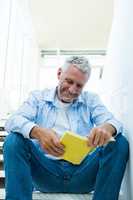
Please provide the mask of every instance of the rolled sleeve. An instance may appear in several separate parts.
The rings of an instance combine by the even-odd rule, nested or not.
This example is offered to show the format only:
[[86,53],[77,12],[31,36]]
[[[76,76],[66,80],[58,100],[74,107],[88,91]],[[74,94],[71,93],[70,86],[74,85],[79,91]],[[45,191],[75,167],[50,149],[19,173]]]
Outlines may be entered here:
[[29,135],[33,127],[38,126],[34,123],[30,122],[25,125],[23,127],[20,131],[22,131],[20,132],[24,134],[22,135],[26,138],[30,138],[30,136]]
[[97,95],[93,96],[93,98],[91,106],[91,114],[93,122],[96,126],[103,125],[101,124],[108,123],[115,127],[117,132],[116,134],[121,133],[119,132],[123,132],[123,126],[121,122],[117,120],[114,116],[106,107],[102,102],[99,97],[100,96]]
[[7,121],[5,125],[5,128],[8,133],[13,132],[17,132],[21,134],[26,138],[30,138],[29,136],[31,129],[35,126],[37,126],[36,121],[36,117],[38,110],[38,101],[37,96],[38,98],[38,92],[35,92],[31,93],[28,99],[23,104]]
[[116,135],[120,133],[123,133],[123,127],[122,123],[115,119],[110,119],[112,120],[108,120],[107,123],[108,123],[115,127],[116,129]]

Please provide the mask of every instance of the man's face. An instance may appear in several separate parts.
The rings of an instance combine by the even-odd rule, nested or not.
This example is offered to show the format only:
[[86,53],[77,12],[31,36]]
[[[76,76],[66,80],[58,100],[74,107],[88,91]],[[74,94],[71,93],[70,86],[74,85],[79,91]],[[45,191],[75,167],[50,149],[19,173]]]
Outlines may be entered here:
[[73,100],[77,99],[77,98],[80,94],[84,86],[88,79],[88,75],[84,73],[75,67],[73,66],[75,65],[70,65],[70,66],[67,70],[63,71],[62,70],[61,68],[58,69],[58,73],[57,74],[59,82],[58,87],[58,98],[63,102],[69,103],[74,101]]

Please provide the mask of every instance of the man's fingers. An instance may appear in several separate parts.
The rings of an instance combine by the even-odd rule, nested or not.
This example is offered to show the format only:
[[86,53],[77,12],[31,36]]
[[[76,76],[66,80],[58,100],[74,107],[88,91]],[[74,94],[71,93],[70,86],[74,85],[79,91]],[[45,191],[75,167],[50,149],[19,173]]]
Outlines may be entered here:
[[90,146],[94,146],[93,142],[94,144],[94,134],[90,135],[88,137],[88,145]]
[[51,151],[53,151],[61,155],[64,153],[64,149],[62,149],[56,146],[53,145],[49,147],[53,150]]
[[105,143],[105,138],[104,137],[100,137],[99,143],[98,146],[103,146]]
[[52,141],[53,145],[59,149],[63,150],[64,149],[64,145],[60,143],[60,142],[59,138],[55,137],[51,139],[53,140]]
[[63,155],[64,151],[59,149],[56,147],[51,143],[47,144],[43,144],[42,148],[47,152],[45,153],[47,153],[51,154],[55,156],[59,156]]
[[63,155],[63,153],[55,150],[56,149],[52,149],[50,146],[49,150],[49,154],[53,155],[58,157]]
[[43,133],[39,139],[41,146],[46,152],[56,156],[63,155],[64,151],[64,147],[60,142],[59,138],[55,131],[54,131],[50,129],[43,129],[45,130],[44,135]]
[[93,131],[91,131],[89,136],[88,137],[88,145],[91,146],[95,147],[96,146],[95,143],[97,143],[98,138],[97,135],[96,137],[97,133],[95,129],[94,127],[92,130]]
[[55,135],[50,139],[49,143],[49,147],[50,147],[52,151],[55,151],[55,153],[63,154],[64,152],[64,146],[61,144],[60,143],[59,138]]
[[93,145],[95,146],[95,147],[99,145],[100,139],[101,137],[100,132],[94,135]]
[[93,147],[100,146],[101,146],[105,144],[109,141],[110,136],[110,132],[109,134],[106,130],[99,128],[93,128],[89,136],[88,137],[88,144],[91,146],[95,146]]
[[45,149],[46,153],[47,153],[54,156],[58,157],[62,155],[62,154],[57,152],[50,147],[46,148]]

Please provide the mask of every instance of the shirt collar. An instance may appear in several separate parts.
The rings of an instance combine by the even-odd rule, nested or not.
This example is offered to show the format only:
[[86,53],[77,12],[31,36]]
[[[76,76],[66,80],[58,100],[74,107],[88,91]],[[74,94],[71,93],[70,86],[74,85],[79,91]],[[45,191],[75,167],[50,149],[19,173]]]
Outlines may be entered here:
[[[50,102],[54,105],[55,105],[55,97],[57,89],[57,87],[55,88],[50,89],[47,91],[47,95],[45,92],[44,99],[44,100]],[[73,102],[72,106],[74,106],[78,104],[82,104],[80,103],[84,104],[84,101],[82,93],[81,93],[79,97]]]

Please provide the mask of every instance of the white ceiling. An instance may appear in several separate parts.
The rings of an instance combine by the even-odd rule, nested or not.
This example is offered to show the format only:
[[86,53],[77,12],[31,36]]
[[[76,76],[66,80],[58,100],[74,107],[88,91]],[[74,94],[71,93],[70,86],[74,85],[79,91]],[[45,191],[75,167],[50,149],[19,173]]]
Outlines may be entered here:
[[30,6],[32,15],[38,42],[40,48],[53,49],[57,48],[64,49],[94,49],[106,49],[108,40],[109,34],[111,27],[113,11],[113,0],[30,0]]

